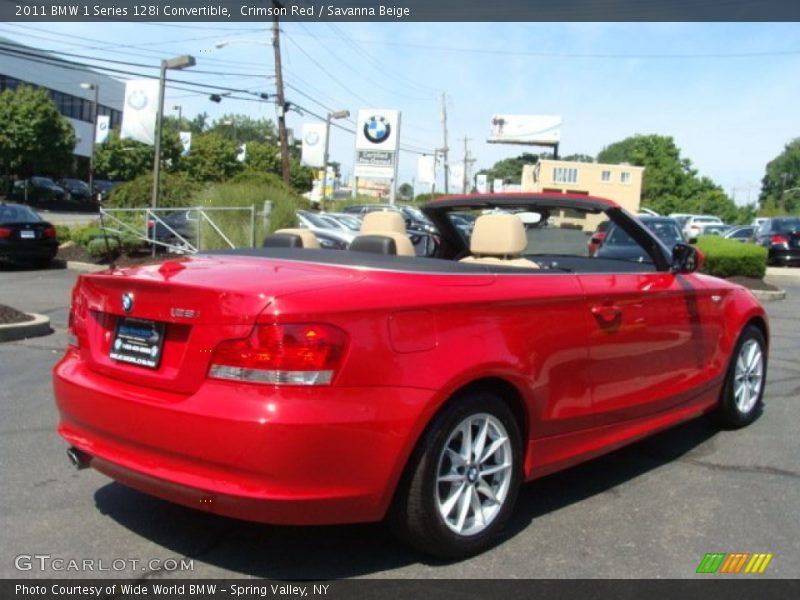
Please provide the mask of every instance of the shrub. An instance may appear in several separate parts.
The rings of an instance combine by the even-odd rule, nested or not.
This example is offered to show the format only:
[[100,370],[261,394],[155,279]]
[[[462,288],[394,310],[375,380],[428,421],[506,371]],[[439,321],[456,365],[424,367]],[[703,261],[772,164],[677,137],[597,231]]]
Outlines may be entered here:
[[63,243],[71,240],[71,231],[69,227],[65,225],[57,225],[55,226],[58,242]]
[[[151,206],[153,177],[151,172],[140,176],[115,188],[113,192],[106,203],[109,208],[145,208]],[[201,188],[200,184],[191,180],[183,173],[175,173],[162,172],[158,206],[162,208],[190,206],[192,195]]]
[[107,240],[100,238],[93,239],[86,246],[87,253],[94,258],[98,258],[111,259],[119,256],[121,244],[118,238],[109,236]]
[[[299,208],[308,208],[310,203],[272,174],[247,171],[234,178],[232,182],[216,184],[196,194],[192,199],[192,206],[215,208],[215,207],[245,207],[254,206],[256,211],[256,222],[255,241],[257,246],[266,234],[280,228],[291,227],[296,224],[295,211]],[[250,246],[250,215],[244,211],[211,211],[208,215],[236,246]],[[227,247],[224,241],[208,224],[204,224],[201,233],[203,249],[215,249]],[[272,205],[269,223],[265,223],[261,215],[265,201],[271,201]]]
[[93,225],[74,228],[71,232],[71,238],[78,246],[88,247],[89,243],[94,239],[103,237],[103,232],[98,226]]
[[706,259],[701,271],[707,274],[724,278],[742,276],[760,279],[765,275],[767,263],[767,252],[766,248],[752,244],[727,239],[712,235],[698,237],[697,247],[704,253]]

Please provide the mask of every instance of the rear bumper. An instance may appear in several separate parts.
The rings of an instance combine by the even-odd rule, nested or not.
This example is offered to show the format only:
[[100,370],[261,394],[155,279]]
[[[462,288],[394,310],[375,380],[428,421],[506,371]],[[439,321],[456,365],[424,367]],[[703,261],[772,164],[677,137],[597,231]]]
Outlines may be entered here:
[[150,494],[197,509],[248,520],[280,524],[324,524],[374,521],[382,519],[417,435],[415,427],[433,392],[412,388],[276,388],[206,380],[194,394],[185,396],[141,388],[91,372],[73,351],[69,351],[53,371],[56,401],[60,414],[58,433],[69,443],[91,456],[89,465],[120,482]]
[[795,264],[800,264],[800,248],[785,249],[770,247],[768,254],[768,261],[772,264],[784,265]]
[[13,242],[4,242],[0,243],[0,257],[21,261],[42,259],[55,257],[58,251],[58,244],[55,240],[51,243],[47,242],[25,243],[15,241]]

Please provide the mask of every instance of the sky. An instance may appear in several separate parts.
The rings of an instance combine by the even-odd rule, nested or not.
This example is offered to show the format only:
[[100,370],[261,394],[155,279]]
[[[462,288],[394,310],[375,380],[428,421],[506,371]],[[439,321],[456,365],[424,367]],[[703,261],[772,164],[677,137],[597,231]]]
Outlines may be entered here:
[[[594,156],[606,146],[634,134],[670,135],[700,174],[710,177],[740,204],[756,200],[767,163],[780,153],[789,141],[800,135],[800,23],[358,23],[282,22],[281,45],[287,99],[322,117],[330,110],[350,109],[352,121],[341,123],[351,130],[358,109],[380,108],[401,110],[401,146],[399,183],[414,180],[418,154],[442,147],[442,93],[446,94],[451,160],[463,160],[465,136],[477,170],[537,148],[486,143],[493,114],[560,115],[563,119],[560,154],[582,153]],[[275,119],[274,103],[225,97],[217,104],[208,100],[209,93],[227,88],[275,94],[274,64],[269,23],[192,23],[0,23],[0,35],[43,49],[153,66],[136,70],[156,74],[160,59],[183,54],[194,54],[201,74],[186,70],[173,76],[207,85],[207,90],[189,92],[168,86],[164,113],[176,114],[172,107],[180,104],[185,118],[205,111],[213,120],[231,112]],[[345,177],[352,171],[354,135],[334,128],[331,139],[331,160],[340,161]],[[299,137],[302,124],[318,118],[291,111],[286,119]]]

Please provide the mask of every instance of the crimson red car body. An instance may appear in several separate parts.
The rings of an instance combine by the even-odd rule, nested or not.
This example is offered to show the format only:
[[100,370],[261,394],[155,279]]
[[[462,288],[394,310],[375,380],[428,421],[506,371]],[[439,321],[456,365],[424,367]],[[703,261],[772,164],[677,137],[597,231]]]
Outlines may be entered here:
[[[751,294],[739,286],[700,274],[655,268],[651,271],[589,272],[554,270],[521,273],[463,266],[448,260],[392,257],[375,262],[339,252],[350,264],[337,264],[329,251],[288,250],[265,257],[254,254],[196,256],[155,265],[80,276],[73,293],[71,327],[75,340],[54,370],[55,394],[61,417],[57,431],[95,468],[132,487],[201,510],[270,523],[307,524],[376,521],[386,516],[402,477],[427,428],[444,407],[466,389],[489,388],[508,401],[523,438],[522,476],[527,480],[559,470],[716,408],[739,333],[750,324],[768,336],[765,312]],[[226,380],[208,376],[222,340],[246,340],[256,328],[291,325],[314,328],[319,323],[343,333],[329,384],[289,385]],[[118,321],[125,316],[167,324],[159,367],[147,368],[109,358]],[[441,218],[449,207],[477,202],[472,196],[432,204],[428,210],[453,247],[459,243]],[[123,293],[132,293],[134,308],[127,314],[119,300]],[[614,209],[614,203],[579,199],[598,210]]]

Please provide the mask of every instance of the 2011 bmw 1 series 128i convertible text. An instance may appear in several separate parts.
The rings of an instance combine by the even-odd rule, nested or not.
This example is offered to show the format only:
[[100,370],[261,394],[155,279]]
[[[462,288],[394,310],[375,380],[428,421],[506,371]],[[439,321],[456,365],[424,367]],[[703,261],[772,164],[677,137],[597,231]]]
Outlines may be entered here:
[[[80,276],[72,294],[69,349],[53,371],[60,435],[68,442],[70,459],[79,467],[90,466],[129,486],[190,507],[249,520],[285,524],[353,523],[385,519],[407,543],[438,556],[461,557],[482,551],[495,541],[512,511],[520,483],[563,469],[685,420],[711,412],[726,428],[742,427],[759,416],[765,386],[769,332],[765,310],[745,288],[697,272],[703,255],[684,243],[671,248],[612,201],[571,195],[501,194],[444,198],[423,209],[438,231],[434,257],[416,257],[396,211],[370,213],[348,251],[317,249],[303,230],[280,231],[265,238],[264,247],[186,257],[154,265]],[[587,240],[602,219],[608,219],[642,249],[631,259],[588,256]],[[474,216],[472,232],[456,225],[453,214]],[[515,213],[528,214],[527,228]]]

